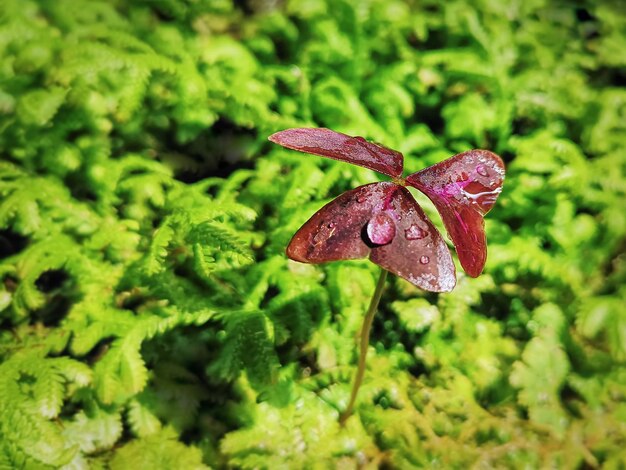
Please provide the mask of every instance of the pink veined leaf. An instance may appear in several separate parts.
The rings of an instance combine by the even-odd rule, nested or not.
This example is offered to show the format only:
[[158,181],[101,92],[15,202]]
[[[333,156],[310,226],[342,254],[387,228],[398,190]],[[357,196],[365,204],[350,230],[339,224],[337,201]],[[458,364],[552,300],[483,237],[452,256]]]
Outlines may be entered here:
[[472,150],[454,156],[446,160],[407,177],[405,182],[426,194],[434,204],[441,216],[448,233],[456,248],[461,265],[468,275],[476,278],[482,271],[486,262],[487,250],[483,216],[491,209],[501,191],[505,173],[504,165],[500,157],[486,150]]
[[324,128],[293,128],[278,132],[270,136],[269,140],[287,148],[351,163],[394,177],[401,176],[403,169],[403,155],[398,152],[368,141],[361,137],[354,137]]
[[394,183],[385,182],[365,185],[344,193],[326,205],[310,218],[294,236],[287,249],[287,255],[296,261],[314,263],[370,257],[371,261],[425,290],[437,292],[444,292],[452,290],[456,282],[454,265],[445,241],[410,194],[407,189]]

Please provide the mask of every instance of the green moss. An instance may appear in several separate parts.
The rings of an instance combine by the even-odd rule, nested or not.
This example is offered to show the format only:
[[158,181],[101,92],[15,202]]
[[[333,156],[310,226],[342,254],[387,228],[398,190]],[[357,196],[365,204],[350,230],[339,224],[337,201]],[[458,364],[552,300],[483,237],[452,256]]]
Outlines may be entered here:
[[[612,1],[579,3],[577,7],[552,2],[335,0],[245,1],[65,1],[5,0],[0,13],[0,458],[2,468],[206,468],[499,467],[620,468],[626,465],[626,287],[626,186],[624,65],[626,61],[626,17]],[[355,338],[374,286],[375,268],[363,260],[316,266],[288,262],[283,251],[293,233],[313,212],[342,191],[376,179],[371,171],[291,152],[266,143],[269,133],[292,126],[325,126],[375,140],[405,153],[407,170],[415,171],[469,148],[485,147],[504,156],[508,174],[501,197],[487,219],[489,255],[485,273],[475,280],[462,276],[451,294],[425,294],[399,278],[389,282],[374,324],[368,366],[355,413],[342,429],[336,420],[347,404],[357,354]],[[431,205],[423,208],[439,224]]]

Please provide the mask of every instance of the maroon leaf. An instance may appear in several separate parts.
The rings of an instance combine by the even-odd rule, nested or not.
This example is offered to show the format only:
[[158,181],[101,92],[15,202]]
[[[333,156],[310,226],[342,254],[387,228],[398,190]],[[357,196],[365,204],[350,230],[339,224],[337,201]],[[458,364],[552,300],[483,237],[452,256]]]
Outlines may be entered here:
[[369,255],[372,261],[423,289],[436,292],[451,291],[455,284],[455,268],[444,240],[406,189],[394,183],[385,182],[366,185],[344,193],[321,209],[308,220],[294,236],[287,249],[287,256],[299,262],[316,263],[339,260],[363,258]]
[[270,136],[268,140],[288,148],[322,156],[354,164],[394,177],[401,176],[403,168],[403,155],[398,152],[368,141],[361,137],[353,137],[324,128],[294,128],[278,132]]
[[486,239],[483,216],[491,209],[501,191],[504,175],[504,164],[498,156],[486,150],[472,150],[457,155],[407,177],[406,181],[429,197],[439,212],[450,237],[456,248],[460,263],[469,276],[476,277],[482,272],[487,257]]
[[384,204],[384,211],[395,223],[395,235],[389,244],[373,247],[370,256],[371,261],[427,291],[440,292],[447,292],[452,290],[456,283],[455,268],[448,248],[444,240],[406,188],[395,185],[395,191],[388,196]]
[[371,183],[346,192],[342,194],[315,213],[296,233],[287,248],[288,257],[297,261],[309,263],[320,263],[329,261],[364,258],[370,253],[370,246],[366,243],[367,239],[363,237],[363,231],[374,212],[379,211],[389,191],[396,186],[392,183]]

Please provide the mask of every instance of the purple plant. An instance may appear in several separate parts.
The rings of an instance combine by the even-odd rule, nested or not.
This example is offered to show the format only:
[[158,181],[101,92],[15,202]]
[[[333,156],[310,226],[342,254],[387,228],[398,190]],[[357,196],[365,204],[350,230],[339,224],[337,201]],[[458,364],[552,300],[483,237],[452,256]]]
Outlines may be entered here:
[[393,181],[367,184],[342,194],[315,213],[296,233],[287,247],[287,256],[296,261],[307,263],[318,263],[367,257],[383,268],[361,332],[361,356],[350,402],[341,419],[342,423],[350,414],[363,376],[371,322],[381,296],[387,270],[428,291],[439,292],[450,292],[456,284],[455,267],[449,250],[442,236],[426,216],[406,187],[411,186],[422,192],[432,201],[442,218],[449,236],[455,246],[461,266],[469,276],[476,277],[482,272],[486,261],[487,251],[483,217],[493,206],[501,190],[505,172],[502,160],[492,152],[485,150],[469,150],[403,178],[403,154],[365,140],[361,137],[353,137],[324,128],[295,128],[278,132],[270,136],[268,140],[288,148],[355,164],[391,176]]

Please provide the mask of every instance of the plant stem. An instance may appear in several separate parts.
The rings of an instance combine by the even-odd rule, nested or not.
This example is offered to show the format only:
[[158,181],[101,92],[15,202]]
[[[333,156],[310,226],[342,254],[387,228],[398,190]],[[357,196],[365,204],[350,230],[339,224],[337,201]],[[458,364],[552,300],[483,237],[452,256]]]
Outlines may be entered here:
[[374,316],[381,298],[384,285],[387,275],[387,270],[381,268],[381,272],[378,279],[377,284],[368,309],[364,319],[360,335],[360,353],[357,372],[355,376],[349,403],[345,411],[340,415],[339,422],[342,426],[352,413],[355,401],[364,376],[371,327],[373,322]]

